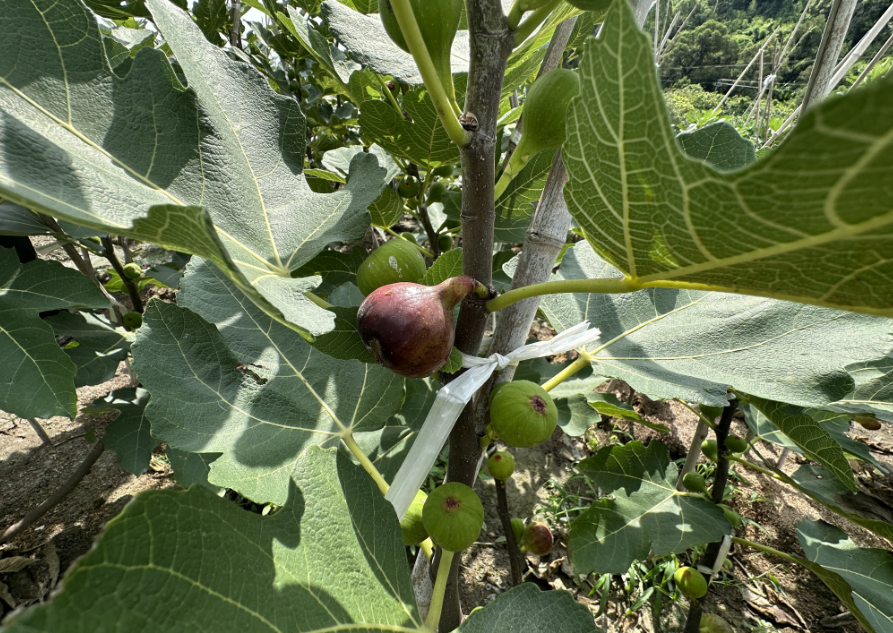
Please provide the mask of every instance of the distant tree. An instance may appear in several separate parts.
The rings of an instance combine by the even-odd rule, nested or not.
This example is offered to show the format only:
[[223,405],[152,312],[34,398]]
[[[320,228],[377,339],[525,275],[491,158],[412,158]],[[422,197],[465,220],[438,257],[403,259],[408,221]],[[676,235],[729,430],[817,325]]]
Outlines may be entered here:
[[672,82],[682,77],[688,77],[691,83],[697,83],[707,90],[715,90],[716,81],[730,74],[728,65],[738,63],[739,46],[726,25],[715,19],[709,19],[695,29],[681,33],[673,47],[663,59],[662,65],[665,81]]

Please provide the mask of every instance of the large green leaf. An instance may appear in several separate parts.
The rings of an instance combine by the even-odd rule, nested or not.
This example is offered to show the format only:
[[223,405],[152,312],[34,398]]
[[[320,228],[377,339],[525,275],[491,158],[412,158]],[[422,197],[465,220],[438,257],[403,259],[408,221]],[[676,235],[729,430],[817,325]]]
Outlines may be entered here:
[[633,285],[710,289],[768,296],[893,316],[893,187],[893,77],[841,98],[832,98],[810,110],[784,143],[766,158],[741,171],[721,172],[684,155],[673,136],[655,69],[650,41],[636,26],[627,1],[615,1],[599,38],[590,40],[580,68],[581,92],[567,110],[568,137],[562,149],[570,180],[565,191],[569,209],[598,251],[622,272]]
[[576,573],[625,573],[634,560],[642,560],[651,553],[658,555],[681,552],[695,544],[716,541],[732,529],[720,509],[702,495],[675,490],[678,468],[671,462],[667,446],[654,440],[646,447],[636,440],[628,444],[605,447],[579,463],[579,470],[590,477],[604,493],[613,494],[613,499],[600,499],[571,523],[569,548]]
[[77,344],[73,347],[66,347],[65,352],[78,368],[74,383],[77,387],[100,384],[113,378],[121,361],[127,357],[134,334],[113,326],[107,321],[91,313],[73,314],[64,311],[46,319],[57,336],[72,337]]
[[[722,293],[675,289],[647,289],[627,294],[564,294],[543,296],[542,308],[553,327],[560,331],[587,319],[603,333],[599,342],[589,346],[593,354],[593,370],[597,375],[622,378],[637,390],[658,398],[678,398],[715,406],[725,406],[728,385],[770,399],[819,408],[851,391],[854,383],[844,366],[884,356],[890,350],[893,321],[883,318],[782,301]],[[618,271],[600,259],[585,241],[566,251],[555,279],[589,279],[612,278]]]
[[533,583],[524,583],[500,595],[491,603],[482,609],[471,614],[456,630],[460,633],[493,633],[497,632],[526,633],[598,633],[592,614],[585,606],[575,601],[568,591],[543,591]]
[[859,490],[853,493],[836,477],[828,470],[819,466],[803,465],[791,476],[792,484],[801,491],[838,514],[888,539],[893,539],[893,508],[880,500]]
[[193,633],[197,631],[241,631],[248,633],[364,631],[415,632],[420,626],[396,514],[364,472],[331,452],[312,447],[295,462],[286,505],[270,518],[249,513],[198,485],[185,492],[153,491],[142,493],[111,522],[94,550],[82,559],[65,581],[64,588],[50,603],[26,612],[9,624],[8,633],[40,632],[67,633],[114,631],[156,633],[161,621],[169,633]]
[[124,469],[137,476],[147,471],[153,450],[160,442],[152,438],[150,424],[145,413],[146,404],[149,400],[149,393],[144,389],[127,388],[116,390],[101,399],[95,401],[83,411],[91,415],[115,410],[119,415],[107,426],[102,440],[107,448],[116,452],[118,464]]
[[743,168],[756,161],[754,145],[750,141],[743,139],[734,127],[726,121],[721,121],[690,132],[681,133],[676,137],[683,151],[690,157],[701,160],[718,170],[727,171]]
[[46,1],[8,0],[0,20],[0,140],[0,193],[16,203],[83,225],[201,255],[221,267],[236,284],[270,315],[310,337],[313,329],[298,321],[300,312],[291,308],[293,290],[300,284],[288,276],[329,243],[361,237],[368,226],[367,206],[380,194],[384,173],[374,156],[355,156],[348,184],[335,194],[313,194],[301,173],[305,140],[304,118],[296,101],[274,93],[262,75],[207,42],[190,16],[165,0],[148,0],[154,19],[189,83],[189,89],[182,87],[161,50],[142,48],[123,79],[110,71],[95,18],[76,0]]
[[749,396],[748,401],[764,415],[802,450],[827,468],[850,490],[854,492],[858,490],[853,474],[841,447],[818,422],[800,407]]
[[857,609],[856,613],[861,612],[860,622],[868,621],[876,633],[893,633],[893,554],[887,550],[857,547],[841,529],[821,521],[812,521],[805,519],[797,523],[797,536],[809,560],[837,574],[852,587],[852,599]]
[[851,365],[846,368],[855,381],[855,387],[852,392],[828,407],[831,410],[855,414],[860,413],[869,413],[888,422],[893,422],[893,358],[889,357]]
[[89,278],[56,262],[37,260],[22,265],[13,249],[0,248],[0,364],[0,409],[21,417],[48,418],[59,414],[73,418],[77,412],[77,397],[75,391],[76,366],[56,342],[51,326],[39,318],[38,312],[70,307],[107,308],[108,302]]
[[155,436],[177,449],[198,453],[219,452],[223,455],[211,464],[211,483],[234,489],[257,502],[285,503],[289,469],[309,444],[337,446],[341,432],[379,430],[403,401],[403,380],[384,368],[355,361],[339,361],[325,355],[259,310],[213,266],[193,260],[189,265],[176,306],[155,301],[150,304],[133,348],[134,365],[141,382],[154,395],[146,410]]

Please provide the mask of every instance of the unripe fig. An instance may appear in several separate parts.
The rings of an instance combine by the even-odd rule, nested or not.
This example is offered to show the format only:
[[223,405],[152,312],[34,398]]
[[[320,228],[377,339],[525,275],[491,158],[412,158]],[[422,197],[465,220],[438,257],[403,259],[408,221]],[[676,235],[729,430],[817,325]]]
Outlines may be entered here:
[[506,451],[497,451],[490,456],[488,460],[488,469],[493,478],[502,481],[509,479],[513,475],[515,465],[513,456]]
[[447,187],[445,183],[439,181],[432,184],[429,188],[427,194],[427,200],[428,204],[442,201],[443,194],[447,191]]
[[401,527],[403,541],[406,546],[418,545],[429,536],[424,526],[422,517],[423,507],[428,496],[422,491],[418,491],[412,503],[400,523]]
[[881,427],[881,422],[877,419],[872,416],[865,414],[859,414],[854,417],[855,422],[856,422],[864,428],[868,430],[879,430]]
[[471,291],[486,294],[486,289],[472,278],[463,276],[451,278],[434,287],[410,283],[399,283],[383,286],[369,294],[360,306],[357,317],[357,327],[364,344],[380,364],[400,375],[409,378],[424,378],[439,370],[449,358],[455,335],[452,310]]
[[420,189],[420,185],[417,180],[410,176],[400,182],[397,188],[397,192],[404,198],[410,198],[416,196]]
[[424,258],[417,247],[403,240],[391,240],[382,245],[370,254],[359,267],[357,274],[357,284],[361,292],[367,296],[376,289],[385,285],[401,282],[417,283],[424,275],[426,270]]
[[447,164],[436,167],[431,172],[436,176],[444,178],[448,178],[453,176],[454,170],[454,166],[451,164]]
[[734,628],[726,621],[718,615],[707,613],[703,613],[699,625],[699,633],[734,633]]
[[132,330],[139,328],[142,324],[142,314],[135,311],[133,311],[123,315],[122,320],[123,325]]
[[701,446],[702,453],[709,459],[713,461],[717,461],[718,455],[718,448],[716,440],[705,440]]
[[416,238],[414,234],[409,232],[405,232],[400,234],[401,239],[403,239],[406,241],[411,243],[416,244],[418,243]]
[[558,413],[557,408],[549,394],[540,386],[530,381],[515,381],[498,385],[491,395],[490,413],[493,430],[507,445],[522,448],[529,448],[545,442],[552,434],[557,424]]
[[454,552],[462,551],[472,545],[478,537],[483,524],[484,513],[482,503],[471,488],[459,482],[450,482],[435,489],[428,498],[423,507],[423,523],[428,533],[443,549]]
[[695,472],[689,472],[684,475],[682,482],[687,491],[701,493],[705,495],[710,495],[703,476]]
[[438,239],[438,246],[440,251],[445,252],[453,248],[453,237],[449,234],[442,234]]
[[742,438],[736,435],[729,435],[726,439],[725,444],[726,448],[732,453],[742,453],[747,450],[749,444]]
[[699,599],[706,595],[708,590],[708,586],[705,577],[696,569],[689,567],[682,567],[677,570],[674,575],[674,580],[683,595],[691,599]]
[[518,518],[511,518],[511,525],[516,544],[520,547],[522,542],[525,527],[522,519]]
[[539,556],[545,556],[549,554],[553,546],[554,540],[553,534],[549,527],[542,523],[536,522],[531,522],[525,529],[523,535],[523,544],[522,551],[528,551]]
[[[450,98],[454,100],[454,92],[450,61],[450,52],[459,24],[463,7],[463,0],[408,0],[437,75]],[[383,24],[388,35],[396,45],[406,52],[410,52],[392,7],[390,0],[379,0],[379,13]]]
[[125,276],[129,279],[134,279],[139,278],[142,274],[142,270],[140,266],[134,262],[124,265],[123,270]]
[[724,516],[730,523],[734,527],[738,527],[742,524],[742,519],[740,515],[734,511],[724,504],[717,504],[722,509]]

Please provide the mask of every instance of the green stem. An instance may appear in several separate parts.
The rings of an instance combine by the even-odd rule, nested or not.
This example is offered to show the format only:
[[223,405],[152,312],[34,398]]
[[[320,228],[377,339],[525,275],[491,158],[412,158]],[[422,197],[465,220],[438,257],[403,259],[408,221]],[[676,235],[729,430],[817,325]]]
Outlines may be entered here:
[[333,305],[327,302],[315,294],[309,291],[304,293],[306,297],[319,307],[324,309],[328,309],[333,307]]
[[785,483],[790,483],[788,478],[779,475],[771,471],[746,460],[732,456],[727,456],[728,460],[742,465],[768,476]]
[[348,431],[341,435],[342,440],[364,469],[372,478],[378,486],[383,495],[387,493],[389,486],[380,473],[355,441],[352,432]]
[[685,401],[677,398],[677,402],[678,402],[688,409],[693,413],[698,416],[701,421],[708,426],[711,430],[716,431],[715,426],[712,421],[706,418],[702,413],[695,409],[691,406]]
[[435,68],[417,23],[412,9],[408,0],[391,0],[391,5],[398,23],[407,45],[415,61],[433,104],[448,135],[455,144],[462,147],[468,144],[470,136],[460,123],[445,87],[441,81]]
[[422,541],[419,546],[422,550],[430,564],[434,554],[434,547],[433,542],[430,537]]
[[513,151],[503,172],[495,186],[494,193],[494,199],[497,201],[513,179],[523,168],[529,161],[533,154],[526,149],[523,133],[520,141]]
[[514,36],[514,43],[516,47],[523,43],[549,16],[555,8],[559,6],[563,0],[551,0],[553,1],[533,11],[518,27]]
[[599,293],[604,294],[627,293],[642,289],[639,285],[625,278],[603,278],[599,279],[559,280],[535,284],[511,290],[487,303],[486,306],[488,311],[495,312],[523,299],[550,294],[571,293]]
[[522,17],[524,13],[524,9],[522,7],[522,0],[514,0],[510,9],[507,15],[507,19],[509,27],[512,30],[517,29]]
[[401,234],[394,231],[388,227],[384,227],[384,230],[391,235],[397,238],[407,242],[413,245],[419,249],[424,255],[432,259],[434,256],[432,252],[413,241],[403,238]]
[[571,364],[548,381],[541,387],[548,392],[584,368],[591,365],[591,355],[584,350],[580,350],[580,357]]
[[751,547],[758,550],[777,556],[788,561],[802,566],[808,569],[811,567],[810,562],[802,558],[789,554],[780,551],[771,547],[744,539],[732,536],[731,541],[737,544]]
[[432,631],[437,631],[443,606],[445,592],[454,553],[450,551],[441,549],[442,555],[438,565],[437,575],[428,614],[425,623],[426,628]]
[[392,92],[388,87],[384,79],[380,74],[376,73],[376,76],[381,84],[384,92],[389,100],[392,104],[401,117],[403,117],[403,109],[397,101]]

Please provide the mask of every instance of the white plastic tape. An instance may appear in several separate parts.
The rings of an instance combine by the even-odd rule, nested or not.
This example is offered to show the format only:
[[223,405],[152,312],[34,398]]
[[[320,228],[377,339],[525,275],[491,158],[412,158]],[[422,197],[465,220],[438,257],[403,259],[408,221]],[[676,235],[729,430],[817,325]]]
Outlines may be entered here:
[[399,518],[404,516],[425,478],[432,467],[462,410],[472,397],[487,381],[493,372],[529,359],[560,354],[598,340],[601,332],[596,328],[589,328],[589,322],[585,321],[562,332],[551,339],[523,346],[506,355],[494,354],[486,358],[472,357],[463,354],[463,367],[470,369],[440,390],[412,447],[403,462],[385,498],[392,503]]

